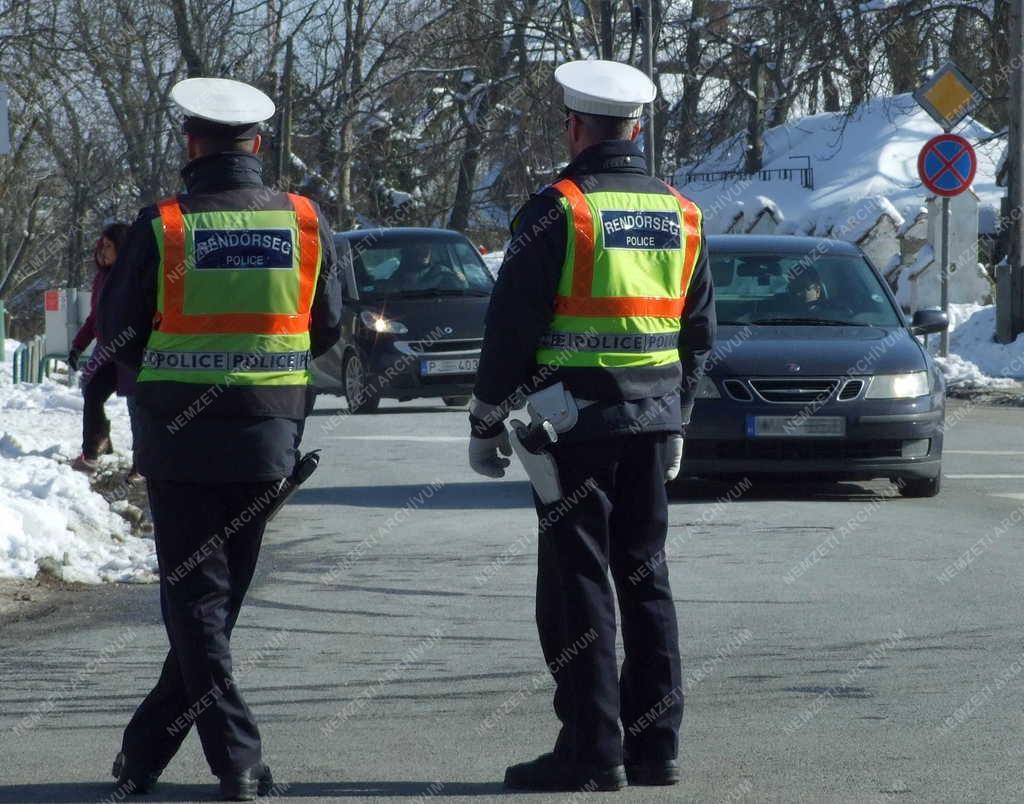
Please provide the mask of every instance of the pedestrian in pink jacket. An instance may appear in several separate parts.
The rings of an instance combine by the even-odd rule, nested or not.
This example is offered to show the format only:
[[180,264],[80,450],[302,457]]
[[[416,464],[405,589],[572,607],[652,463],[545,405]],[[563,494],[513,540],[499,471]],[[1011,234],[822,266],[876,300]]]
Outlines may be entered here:
[[96,270],[92,286],[90,313],[73,340],[67,363],[74,370],[78,369],[81,355],[95,339],[97,346],[82,368],[81,385],[84,397],[82,454],[72,463],[75,469],[88,472],[95,471],[99,455],[111,453],[110,424],[103,407],[118,385],[118,369],[98,335],[97,303],[106,280],[126,237],[128,226],[122,223],[112,223],[104,228],[94,248],[94,259]]

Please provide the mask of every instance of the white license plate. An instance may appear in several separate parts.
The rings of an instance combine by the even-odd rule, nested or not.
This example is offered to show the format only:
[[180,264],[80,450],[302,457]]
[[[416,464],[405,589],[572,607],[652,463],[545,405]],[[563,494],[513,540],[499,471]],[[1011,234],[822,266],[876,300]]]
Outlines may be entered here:
[[796,414],[792,416],[748,416],[747,427],[747,435],[755,437],[845,437],[846,417],[804,416]]
[[421,374],[426,375],[469,374],[477,372],[479,364],[479,358],[446,359],[421,359]]

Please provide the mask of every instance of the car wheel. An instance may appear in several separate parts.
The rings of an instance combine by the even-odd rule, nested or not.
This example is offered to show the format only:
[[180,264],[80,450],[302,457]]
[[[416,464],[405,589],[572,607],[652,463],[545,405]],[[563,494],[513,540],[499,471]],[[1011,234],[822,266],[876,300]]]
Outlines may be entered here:
[[350,412],[355,414],[372,413],[379,407],[380,398],[371,387],[368,381],[367,373],[361,357],[354,351],[347,355],[344,365],[344,378],[345,394]]
[[899,485],[899,492],[901,496],[909,498],[927,498],[937,496],[941,489],[941,473],[933,478],[905,478]]
[[442,399],[447,407],[462,407],[468,404],[471,398],[470,396],[447,396]]

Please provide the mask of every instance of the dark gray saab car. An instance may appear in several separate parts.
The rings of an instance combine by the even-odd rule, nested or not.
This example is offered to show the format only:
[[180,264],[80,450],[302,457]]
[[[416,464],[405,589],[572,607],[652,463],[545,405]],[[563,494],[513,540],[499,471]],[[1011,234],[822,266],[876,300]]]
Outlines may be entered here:
[[719,337],[701,383],[686,436],[683,474],[691,476],[796,475],[855,480],[890,478],[905,497],[933,497],[940,489],[945,389],[940,371],[916,336],[942,332],[949,324],[940,310],[920,310],[907,322],[886,282],[856,246],[837,240],[783,236],[724,235],[707,237],[716,296]]

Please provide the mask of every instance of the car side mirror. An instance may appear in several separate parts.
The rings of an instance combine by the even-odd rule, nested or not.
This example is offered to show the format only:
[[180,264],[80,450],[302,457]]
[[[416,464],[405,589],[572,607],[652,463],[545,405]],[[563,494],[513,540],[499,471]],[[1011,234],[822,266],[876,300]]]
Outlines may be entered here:
[[946,331],[949,326],[948,314],[937,308],[924,308],[916,311],[913,316],[910,328],[912,335],[927,335]]

